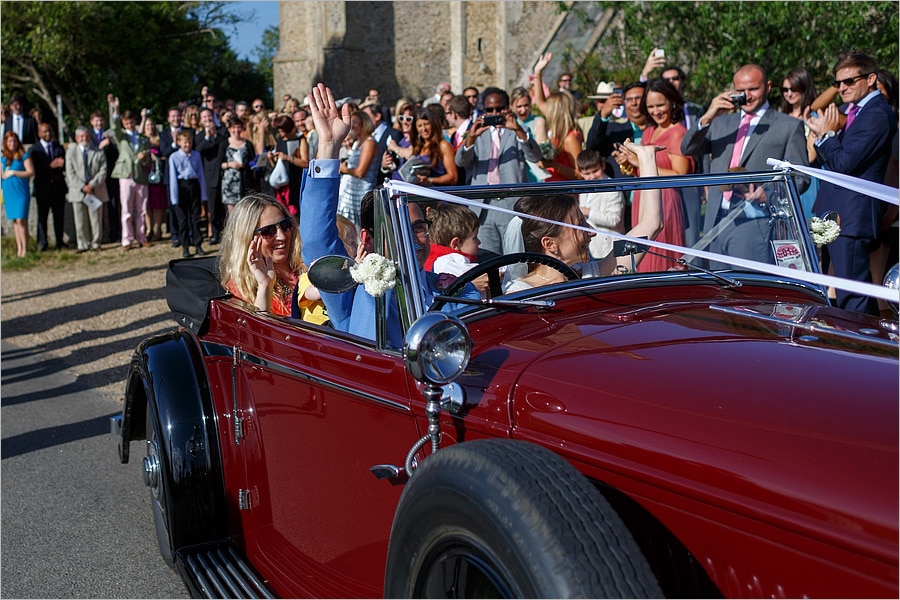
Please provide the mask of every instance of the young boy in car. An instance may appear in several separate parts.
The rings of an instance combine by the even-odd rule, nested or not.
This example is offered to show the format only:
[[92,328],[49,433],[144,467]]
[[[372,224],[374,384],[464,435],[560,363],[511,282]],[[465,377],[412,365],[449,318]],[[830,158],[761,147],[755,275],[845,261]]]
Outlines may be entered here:
[[[579,195],[579,205],[588,223],[595,229],[599,231],[611,231],[624,234],[624,210],[625,204],[624,195],[619,191],[584,193]],[[584,180],[599,180],[608,178],[605,172],[606,162],[603,156],[597,150],[585,150],[578,154],[576,161],[578,169]],[[590,242],[589,249],[591,256],[596,259],[600,259],[606,256],[612,250],[613,240],[610,236],[597,235]]]

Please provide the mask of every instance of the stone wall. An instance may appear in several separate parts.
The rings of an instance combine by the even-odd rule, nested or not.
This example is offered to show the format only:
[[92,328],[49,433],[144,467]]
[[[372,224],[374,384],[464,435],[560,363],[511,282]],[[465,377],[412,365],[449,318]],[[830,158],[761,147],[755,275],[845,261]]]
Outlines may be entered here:
[[385,98],[393,100],[403,95],[419,101],[433,94],[439,81],[449,81],[457,94],[470,84],[480,88],[493,84],[508,89],[521,84],[538,56],[549,42],[560,18],[556,11],[556,3],[547,1],[470,2],[454,1],[357,2],[330,1],[282,2],[280,8],[280,49],[273,62],[275,98],[287,93],[297,96],[305,95],[316,81],[324,81],[335,90],[335,95],[363,98],[369,86],[377,87]]

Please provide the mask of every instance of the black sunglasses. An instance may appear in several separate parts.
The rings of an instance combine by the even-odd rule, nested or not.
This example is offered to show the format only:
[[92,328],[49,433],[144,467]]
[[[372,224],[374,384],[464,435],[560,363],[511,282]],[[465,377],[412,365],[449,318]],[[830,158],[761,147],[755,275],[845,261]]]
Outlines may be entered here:
[[429,229],[433,222],[429,220],[420,219],[413,222],[412,225],[412,229],[415,234],[428,233]]
[[492,113],[498,113],[502,112],[507,109],[506,105],[501,107],[484,107],[483,112],[487,114]]
[[854,84],[857,80],[866,78],[873,73],[864,73],[866,74],[861,74],[854,77],[847,78],[842,80],[833,80],[832,85],[839,88],[842,84],[849,87]]
[[276,223],[260,227],[255,230],[254,233],[259,235],[266,239],[274,237],[276,233],[276,229],[281,229],[282,232],[286,234],[292,231],[293,220],[290,216]]
[[790,87],[782,87],[780,91],[784,94],[791,92],[795,92],[800,93],[804,90],[797,88],[799,89],[797,89]]

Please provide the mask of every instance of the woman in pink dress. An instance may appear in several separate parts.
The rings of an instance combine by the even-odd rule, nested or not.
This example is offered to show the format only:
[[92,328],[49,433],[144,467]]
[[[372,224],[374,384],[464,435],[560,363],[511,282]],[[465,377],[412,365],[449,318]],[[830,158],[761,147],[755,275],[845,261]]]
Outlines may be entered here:
[[[659,176],[682,175],[692,173],[694,169],[693,158],[682,155],[680,147],[687,128],[681,123],[683,116],[683,98],[673,85],[660,77],[649,81],[641,101],[641,112],[647,116],[653,124],[643,131],[641,144],[666,147],[666,151],[661,151],[656,154]],[[662,191],[663,228],[655,240],[676,245],[685,245],[685,217],[680,189],[667,188]],[[648,254],[637,268],[639,272],[663,271],[679,267],[676,263],[661,257]],[[635,154],[619,148],[612,154],[620,164],[627,162],[637,169],[638,162]],[[632,223],[640,222],[640,192],[635,192],[632,202]],[[677,259],[683,257],[682,253],[659,249],[652,251]]]

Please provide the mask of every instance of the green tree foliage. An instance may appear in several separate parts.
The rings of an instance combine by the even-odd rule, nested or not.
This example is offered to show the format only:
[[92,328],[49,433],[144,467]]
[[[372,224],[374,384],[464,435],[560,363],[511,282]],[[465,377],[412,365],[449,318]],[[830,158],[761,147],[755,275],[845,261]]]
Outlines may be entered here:
[[198,99],[201,87],[205,84],[222,99],[230,94],[250,95],[265,93],[265,82],[248,61],[239,61],[229,46],[221,28],[235,26],[241,17],[229,11],[227,2],[15,2],[3,1],[0,29],[2,44],[3,97],[21,92],[29,102],[56,116],[56,94],[62,95],[67,126],[86,122],[91,111],[106,108],[106,94],[111,93],[121,98],[122,108],[137,111],[144,107],[160,112],[177,101]]
[[256,71],[263,75],[270,90],[274,89],[274,78],[272,62],[279,49],[280,40],[279,35],[280,35],[278,26],[269,26],[264,31],[260,45],[255,48],[253,52],[257,59]]
[[831,70],[841,52],[859,49],[873,56],[880,67],[898,74],[898,5],[897,1],[849,2],[769,1],[765,2],[643,1],[639,2],[600,2],[602,7],[620,11],[622,30],[608,32],[601,40],[598,51],[586,57],[571,52],[569,65],[583,76],[582,89],[591,89],[597,81],[615,79],[625,82],[636,80],[652,47],[665,47],[669,62],[681,66],[688,74],[687,97],[698,102],[706,103],[729,86],[735,70],[745,63],[757,63],[766,68],[773,83],[773,100],[779,96],[776,92],[785,73],[795,67],[805,67],[810,71],[820,92],[832,78]]

